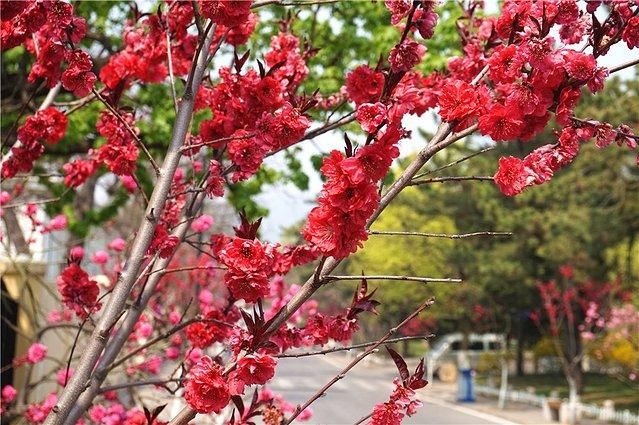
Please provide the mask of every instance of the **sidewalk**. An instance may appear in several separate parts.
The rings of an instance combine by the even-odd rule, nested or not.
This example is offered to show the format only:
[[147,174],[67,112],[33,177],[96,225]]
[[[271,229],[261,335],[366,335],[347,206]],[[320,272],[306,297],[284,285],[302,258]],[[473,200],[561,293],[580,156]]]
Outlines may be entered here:
[[[551,422],[544,418],[540,407],[522,403],[507,401],[503,410],[498,408],[498,399],[484,396],[476,396],[476,402],[466,403],[457,401],[457,383],[449,384],[436,380],[417,392],[420,398],[424,404],[423,409],[427,409],[429,404],[439,404],[463,412],[474,411],[494,418],[501,418],[504,425],[557,425],[559,422]],[[379,356],[373,356],[361,365],[372,371],[387,374],[398,374],[392,360]],[[588,418],[582,418],[579,425],[603,425],[608,423]],[[417,359],[406,359],[410,372],[414,370],[417,364]],[[339,361],[347,363],[350,357],[346,356]]]
[[[451,405],[480,412],[501,418],[514,424],[529,425],[556,425],[556,422],[550,422],[543,417],[541,408],[521,403],[507,402],[504,409],[499,409],[497,405],[497,399],[481,396],[476,396],[476,402],[470,403],[465,403],[457,402],[457,388],[456,384],[448,384],[437,381],[430,384],[419,393],[426,405],[430,401],[435,402],[442,402]],[[582,425],[590,425],[603,424],[601,422],[585,418],[579,423]]]

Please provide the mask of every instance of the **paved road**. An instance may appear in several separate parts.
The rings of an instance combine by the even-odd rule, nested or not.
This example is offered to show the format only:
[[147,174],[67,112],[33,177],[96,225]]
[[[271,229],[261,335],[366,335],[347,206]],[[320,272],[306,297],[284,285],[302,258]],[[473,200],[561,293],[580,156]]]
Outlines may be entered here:
[[[313,418],[305,423],[326,425],[339,424],[352,424],[372,411],[372,407],[377,403],[386,401],[393,387],[392,381],[397,372],[387,367],[360,364],[348,373],[345,378],[334,385],[325,396],[314,402],[312,406],[314,413]],[[294,404],[300,404],[304,402],[339,371],[344,362],[333,360],[329,355],[302,358],[280,359],[275,380],[270,388],[284,396],[286,400]],[[492,424],[513,425],[513,423],[494,416],[472,411],[466,407],[446,402],[432,396],[437,389],[429,385],[418,393],[424,405],[415,416],[405,419],[404,424],[445,425],[477,425]]]

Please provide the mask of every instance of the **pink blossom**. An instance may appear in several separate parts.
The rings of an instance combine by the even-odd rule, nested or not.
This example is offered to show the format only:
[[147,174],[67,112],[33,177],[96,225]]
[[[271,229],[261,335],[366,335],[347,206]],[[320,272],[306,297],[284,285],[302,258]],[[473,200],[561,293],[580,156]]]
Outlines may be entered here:
[[140,325],[137,329],[137,333],[140,337],[144,338],[148,338],[152,333],[153,332],[153,328],[150,323],[146,322],[140,324]]
[[29,348],[27,354],[27,361],[32,364],[35,364],[41,361],[46,357],[47,353],[47,347],[40,343],[33,343]]
[[195,364],[199,361],[203,354],[201,349],[197,348],[193,348],[188,354],[187,358],[190,363]]
[[58,231],[63,230],[67,227],[68,223],[66,216],[62,214],[56,216],[50,221],[48,226],[49,230],[54,231]]
[[198,298],[199,298],[200,303],[204,304],[208,306],[212,305],[214,297],[210,290],[204,289],[202,290],[201,290]]
[[213,225],[214,219],[209,215],[204,214],[192,221],[191,228],[196,232],[201,233],[206,231]]
[[181,314],[178,312],[174,310],[169,313],[169,321],[174,325],[178,323],[181,319]]
[[124,251],[126,247],[126,241],[121,238],[117,238],[113,240],[107,245],[108,249],[109,249],[120,252]]
[[6,203],[11,199],[11,195],[6,191],[1,191],[0,194],[0,205],[2,205]]
[[120,176],[121,183],[128,192],[133,193],[137,188],[137,184],[135,180],[132,176],[128,175],[122,175],[124,176]]
[[11,403],[15,398],[17,394],[17,390],[11,385],[6,385],[2,388],[1,392],[2,400],[5,403]]
[[180,351],[178,347],[170,347],[165,350],[165,354],[168,359],[173,360],[177,359],[179,357],[180,353]]
[[68,381],[69,383],[69,381],[73,375],[73,369],[71,368],[67,369],[65,368],[57,371],[56,375],[56,379],[59,385],[64,386],[65,386]]
[[100,250],[100,251],[95,252],[91,257],[91,261],[95,263],[96,264],[102,265],[106,264],[109,260],[109,254],[105,251]]
[[77,262],[81,261],[84,256],[84,248],[81,246],[75,246],[70,249],[69,254],[70,259]]

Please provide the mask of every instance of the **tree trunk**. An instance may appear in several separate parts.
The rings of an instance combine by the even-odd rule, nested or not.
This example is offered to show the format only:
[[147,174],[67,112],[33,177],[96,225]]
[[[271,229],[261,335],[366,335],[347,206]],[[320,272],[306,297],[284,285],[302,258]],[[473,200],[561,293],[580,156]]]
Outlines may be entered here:
[[568,423],[571,425],[574,425],[578,423],[577,412],[579,401],[579,396],[577,384],[576,380],[574,375],[567,378],[569,389],[568,419]]
[[517,341],[516,364],[516,376],[520,377],[525,375],[524,362],[524,338],[523,325],[523,321],[520,316],[517,320]]
[[506,398],[508,385],[508,362],[507,358],[503,358],[500,362],[501,366],[501,376],[500,389],[498,403],[498,409],[504,409],[505,407]]

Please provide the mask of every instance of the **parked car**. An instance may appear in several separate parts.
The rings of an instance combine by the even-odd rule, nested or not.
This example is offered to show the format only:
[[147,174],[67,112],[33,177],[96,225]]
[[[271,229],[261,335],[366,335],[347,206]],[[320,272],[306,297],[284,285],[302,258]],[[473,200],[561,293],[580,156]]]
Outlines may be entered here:
[[506,340],[504,335],[491,333],[483,334],[472,334],[468,335],[468,345],[467,350],[463,350],[464,336],[462,333],[451,333],[438,338],[426,355],[426,364],[428,379],[432,381],[433,376],[437,375],[439,379],[445,382],[455,382],[460,368],[475,368],[482,354],[490,352],[500,352],[506,344]]

